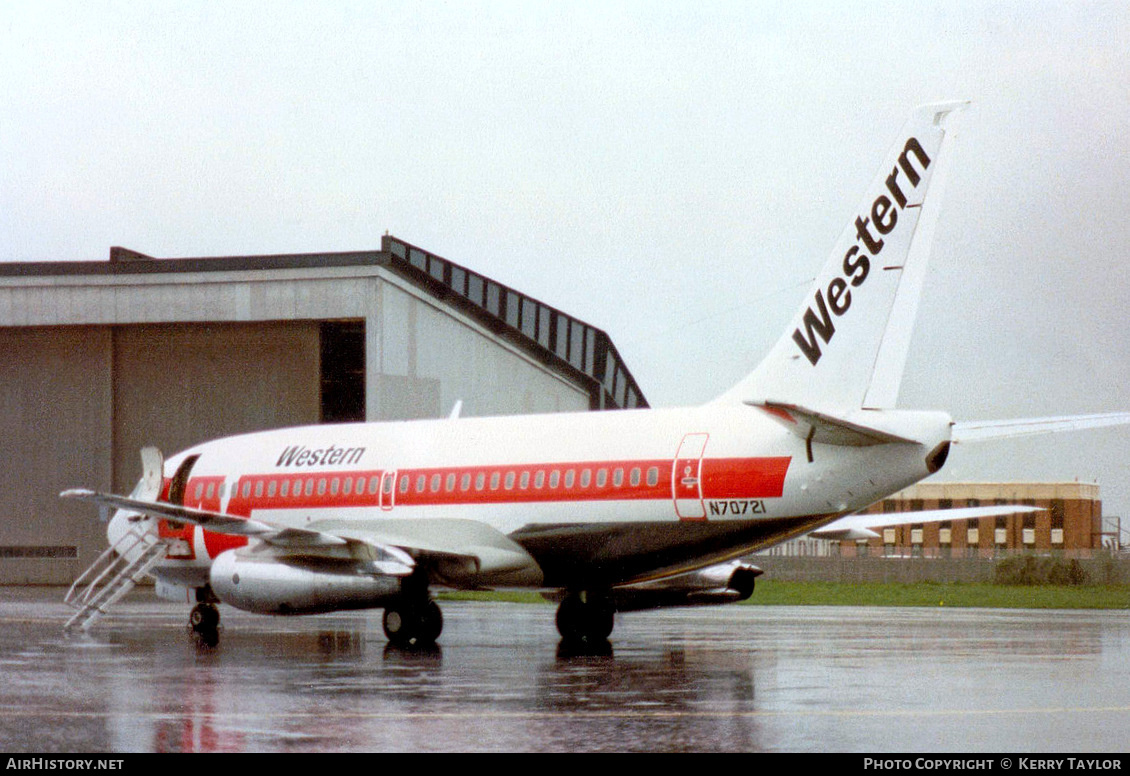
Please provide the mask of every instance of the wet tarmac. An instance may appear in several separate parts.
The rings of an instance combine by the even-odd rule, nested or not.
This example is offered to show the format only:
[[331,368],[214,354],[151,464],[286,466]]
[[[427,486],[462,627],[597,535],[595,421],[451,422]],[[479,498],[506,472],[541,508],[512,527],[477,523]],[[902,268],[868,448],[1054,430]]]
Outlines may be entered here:
[[255,616],[223,607],[223,630],[215,647],[201,643],[186,630],[186,608],[157,601],[150,592],[133,593],[88,634],[64,637],[61,628],[69,613],[57,589],[0,588],[0,750],[43,753],[194,751],[255,752],[401,751],[723,751],[1122,753],[1130,740],[1130,611],[1108,612],[734,606],[620,614],[609,648],[598,655],[568,655],[557,642],[552,606],[444,601],[445,627],[438,650],[410,654],[386,647],[379,611],[292,618]]

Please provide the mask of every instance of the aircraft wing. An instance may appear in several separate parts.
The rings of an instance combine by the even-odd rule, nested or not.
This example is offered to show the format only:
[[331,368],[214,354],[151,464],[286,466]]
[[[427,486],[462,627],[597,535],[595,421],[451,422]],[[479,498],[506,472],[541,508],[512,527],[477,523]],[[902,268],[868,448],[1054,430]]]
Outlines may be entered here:
[[1039,507],[1019,505],[999,505],[995,506],[974,507],[877,514],[856,514],[847,516],[810,533],[811,537],[845,541],[879,538],[879,534],[872,529],[912,523],[937,522],[953,520],[964,520],[1004,515],[1042,511]]
[[189,507],[80,489],[64,491],[62,497],[91,501],[99,505],[200,526],[208,531],[257,539],[285,555],[318,556],[339,560],[365,560],[376,573],[407,577],[421,561],[437,580],[458,587],[510,583],[517,584],[516,578],[526,581],[535,575],[540,583],[540,569],[532,557],[519,545],[497,530],[475,521],[453,519],[348,521],[344,520],[322,520],[303,528],[277,526],[268,522]]

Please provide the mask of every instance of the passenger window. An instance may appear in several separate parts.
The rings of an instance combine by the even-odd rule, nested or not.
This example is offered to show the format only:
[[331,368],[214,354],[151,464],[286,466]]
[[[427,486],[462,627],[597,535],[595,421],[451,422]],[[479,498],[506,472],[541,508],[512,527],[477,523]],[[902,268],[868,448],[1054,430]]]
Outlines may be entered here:
[[480,472],[476,475],[475,482],[475,489],[479,491],[483,490],[485,483],[485,473]]
[[347,477],[343,483],[343,495],[350,495],[352,492],[353,481],[352,477]]
[[449,473],[446,478],[445,489],[447,492],[451,492],[455,490],[456,477],[456,473]]
[[215,489],[215,482],[209,482],[207,486],[206,495],[207,499],[211,499],[214,497]]
[[606,468],[602,468],[597,471],[596,481],[597,487],[604,487],[607,483],[608,476],[608,472]]
[[527,489],[529,485],[530,475],[528,471],[525,471],[520,474],[519,485],[520,489]]
[[512,472],[507,472],[505,480],[505,488],[508,490],[513,489],[515,482],[515,473],[511,471]]
[[639,467],[632,467],[630,474],[630,482],[631,486],[635,487],[639,485],[641,480],[641,473]]
[[268,496],[273,498],[277,494],[278,485],[277,481],[271,480],[268,485]]
[[408,492],[410,484],[410,476],[403,476],[400,478],[399,491],[402,495]]
[[615,487],[621,487],[623,484],[624,476],[624,472],[622,468],[617,468],[613,474],[613,483]]
[[542,469],[536,472],[534,479],[534,486],[536,489],[540,489],[544,487],[545,481],[545,473]]
[[437,492],[440,490],[441,480],[441,475],[437,473],[433,475],[431,479],[430,490],[433,492]]
[[280,495],[283,497],[287,497],[289,494],[289,480],[283,480],[281,484],[281,490]]
[[464,473],[461,478],[460,487],[461,491],[465,491],[469,490],[471,481],[471,475],[468,473]]
[[580,486],[585,489],[591,485],[592,477],[592,473],[590,469],[585,469],[581,471],[580,482]]
[[330,482],[330,493],[335,496],[338,495],[340,488],[340,481],[338,477],[333,477]]
[[648,468],[647,477],[647,484],[653,487],[658,485],[658,467],[652,467]]
[[500,476],[499,472],[493,472],[491,475],[490,486],[491,490],[497,490],[499,486],[500,480]]
[[565,473],[564,482],[564,486],[567,490],[573,488],[575,481],[575,471],[571,469]]
[[255,485],[255,497],[260,499],[263,495],[264,489],[264,485],[262,480],[258,480]]
[[380,477],[374,475],[369,478],[368,493],[375,496],[378,491],[379,487],[379,483]]
[[203,494],[203,483],[197,482],[195,488],[195,494],[194,498],[198,500],[202,498]]
[[384,476],[382,489],[383,495],[389,495],[393,492],[395,479],[395,474],[386,473],[385,478]]
[[550,472],[549,483],[551,488],[555,489],[559,486],[560,480],[560,473],[557,469]]
[[250,498],[251,487],[250,482],[244,481],[241,489],[242,493],[241,494],[243,498]]
[[325,478],[318,479],[317,492],[319,496],[324,495],[326,492],[327,482]]
[[415,489],[417,493],[423,493],[426,487],[426,475],[421,474],[417,477]]

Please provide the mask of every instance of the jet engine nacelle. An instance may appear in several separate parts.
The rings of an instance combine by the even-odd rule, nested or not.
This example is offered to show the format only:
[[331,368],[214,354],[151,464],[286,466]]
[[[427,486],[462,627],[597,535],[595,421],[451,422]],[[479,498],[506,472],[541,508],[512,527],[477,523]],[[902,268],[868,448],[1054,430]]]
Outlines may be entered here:
[[285,562],[272,558],[257,558],[240,555],[235,549],[219,554],[213,562],[210,573],[210,583],[213,591],[222,602],[246,611],[270,614],[307,614],[340,610],[384,607],[401,592],[401,578],[364,572],[357,564],[291,559]]
[[628,611],[666,607],[712,605],[731,603],[747,599],[753,594],[756,577],[763,573],[761,569],[749,564],[734,561],[662,579],[615,588],[609,594],[616,611]]

